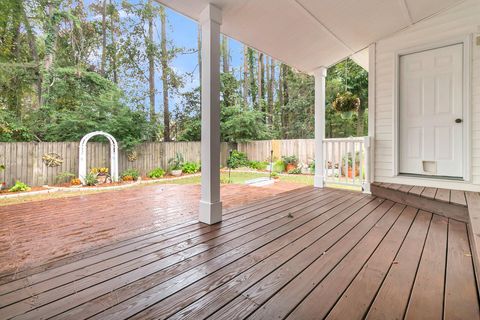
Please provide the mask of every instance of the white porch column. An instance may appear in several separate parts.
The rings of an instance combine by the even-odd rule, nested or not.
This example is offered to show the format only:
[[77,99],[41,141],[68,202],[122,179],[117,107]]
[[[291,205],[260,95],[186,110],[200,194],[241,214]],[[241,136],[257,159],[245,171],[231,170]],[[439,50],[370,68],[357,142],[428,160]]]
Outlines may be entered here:
[[323,140],[325,136],[325,91],[327,68],[325,67],[321,67],[316,69],[313,74],[315,78],[315,166],[314,187],[323,188],[325,183],[325,179],[324,175],[325,169],[323,150]]
[[220,37],[221,11],[215,6],[208,4],[201,14],[200,19],[202,39],[201,56],[202,61],[201,84],[201,155],[202,166],[201,187],[201,196],[199,212],[199,221],[208,224],[213,224],[222,221],[222,205],[220,201]]

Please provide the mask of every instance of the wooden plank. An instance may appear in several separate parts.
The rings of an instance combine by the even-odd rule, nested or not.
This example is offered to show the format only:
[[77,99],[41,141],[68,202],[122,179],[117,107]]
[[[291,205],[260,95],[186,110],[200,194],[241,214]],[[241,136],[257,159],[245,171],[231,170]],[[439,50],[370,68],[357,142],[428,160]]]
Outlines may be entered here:
[[[310,259],[306,259],[302,256],[303,260],[293,259],[270,275],[242,294],[244,297],[248,297],[252,303],[249,310],[239,309],[236,304],[236,300],[228,304],[218,312],[213,315],[212,319],[227,319],[229,315],[239,313],[255,311],[252,315],[254,319],[272,319],[293,309],[310,291],[316,284],[332,270],[335,266],[350,250],[357,242],[361,240],[378,221],[385,216],[387,211],[392,208],[393,203],[387,200],[374,210],[351,231],[333,246],[324,251],[318,252],[314,255],[310,254]],[[300,277],[298,281],[291,282],[292,278]],[[259,305],[263,305],[261,309],[257,309]]]
[[[259,281],[279,267],[286,261],[293,257],[298,261],[308,260],[320,252],[324,252],[359,223],[362,219],[377,207],[383,201],[378,199],[367,199],[358,202],[322,225],[306,236],[307,239],[317,239],[310,245],[306,245],[302,241],[294,242],[286,248],[263,260],[250,269],[238,275],[230,281],[204,296],[177,313],[170,318],[172,319],[201,319],[206,318],[237,297],[239,293],[244,291]],[[202,287],[196,287],[197,294],[193,297],[198,299],[198,293],[202,293]],[[333,226],[335,227],[332,231],[327,234],[324,232]],[[249,299],[241,294],[238,299]],[[240,305],[236,310],[247,310]],[[243,314],[237,313],[237,317]],[[368,202],[366,205],[362,201]]]
[[450,203],[450,191],[451,190],[447,189],[438,188],[436,193],[435,196],[435,200],[447,203]]
[[411,185],[403,185],[397,190],[401,192],[407,193],[413,188],[415,187]]
[[430,199],[435,199],[435,195],[437,191],[437,188],[427,187],[426,186],[421,195],[421,197],[422,197]]
[[[199,297],[204,295],[208,290],[212,290],[233,278],[236,274],[238,276],[242,271],[246,271],[251,275],[250,265],[245,263],[246,256],[240,259],[207,277],[202,279],[161,301],[161,307],[157,304],[135,315],[132,319],[141,319],[148,318],[152,319],[161,318],[165,318],[175,311],[194,301]],[[313,240],[321,238],[323,234],[334,228],[340,222],[356,211],[351,209],[355,202],[348,201],[350,204],[343,204],[328,212],[324,215],[318,217],[292,231],[286,240],[281,242],[283,247],[279,247],[279,238],[266,246],[276,245],[278,249],[286,249],[281,251],[275,251],[274,255],[280,260],[280,264],[286,261],[300,250],[309,246]],[[253,253],[249,254],[250,258],[254,258],[255,262],[267,257],[265,247],[257,250]],[[276,260],[271,259],[272,255],[268,256],[270,262],[269,267],[272,267],[271,263]],[[256,271],[255,278],[260,279],[259,275]]]
[[[284,227],[272,229],[266,226],[267,233],[262,236],[258,236],[254,241],[249,241],[240,249],[230,251],[211,260],[209,254],[202,255],[206,262],[192,269],[198,261],[185,259],[180,255],[180,261],[184,260],[181,268],[177,265],[171,265],[169,273],[160,266],[166,262],[161,260],[124,274],[118,275],[110,273],[111,279],[106,281],[101,278],[96,280],[97,284],[80,291],[76,289],[80,281],[76,281],[70,287],[71,295],[60,294],[54,302],[38,308],[38,303],[42,300],[42,296],[38,295],[36,300],[37,308],[33,310],[27,304],[23,304],[23,310],[28,308],[32,311],[28,313],[28,318],[50,317],[70,309],[75,305],[79,305],[124,286],[128,284],[137,284],[141,290],[145,290],[145,285],[154,281],[148,275],[154,275],[161,278],[162,287],[155,287],[144,292],[137,299],[142,302],[133,305],[125,304],[118,305],[108,310],[108,315],[100,314],[94,317],[102,319],[118,319],[118,317],[128,317],[133,315],[152,304],[157,302],[162,296],[169,295],[215,271],[262,246],[286,234],[292,230],[329,210],[345,201],[349,196],[343,196],[329,205],[322,205],[320,210],[313,210],[310,215],[305,213],[297,219],[292,219],[284,215],[278,221],[288,221]],[[11,304],[8,308],[9,314],[18,312],[18,305],[13,308]],[[93,278],[99,278],[96,273]],[[51,295],[50,291],[45,294]]]
[[444,287],[446,260],[447,238],[447,232],[448,220],[437,215],[433,215],[431,224],[422,255],[407,309],[405,319],[442,319],[443,315]]
[[424,211],[420,211],[408,233],[406,238],[394,260],[384,281],[368,311],[366,318],[371,319],[403,319],[415,277],[416,272],[422,253],[423,247],[429,227],[432,214]]
[[464,222],[468,222],[468,212],[466,207],[445,203],[431,199],[404,193],[397,191],[371,185],[371,192],[376,196],[387,199],[420,209],[444,216],[448,218],[452,218]]
[[414,195],[420,196],[424,190],[425,188],[426,187],[419,186],[415,186],[407,193]]
[[[334,191],[330,190],[323,192],[318,192],[317,190],[311,189],[309,193],[304,194],[300,193],[286,199],[270,203],[266,207],[263,204],[243,210],[238,210],[239,215],[234,215],[226,216],[224,221],[220,224],[209,226],[199,224],[197,228],[193,228],[193,230],[178,230],[172,233],[157,232],[151,237],[145,237],[144,242],[132,241],[127,241],[126,244],[111,250],[97,254],[81,260],[76,263],[65,265],[36,274],[31,274],[26,278],[15,280],[0,288],[0,294],[5,294],[23,288],[25,281],[31,285],[45,281],[73,271],[79,270],[85,267],[89,267],[95,264],[131,251],[140,250],[154,245],[167,247],[187,241],[189,246],[193,246],[200,240],[205,241],[208,234],[215,232],[214,236],[218,236],[229,231],[267,218],[278,214],[285,210],[289,210],[296,207],[308,206],[315,198],[323,199]],[[222,227],[221,232],[217,231]],[[204,238],[195,239],[201,236]]]
[[[399,217],[405,208],[403,205],[396,204],[358,244],[357,243],[344,259],[323,279],[317,285],[299,305],[288,315],[287,319],[303,319],[324,318],[328,312],[334,305],[344,291],[362,268],[365,263],[379,246],[384,256],[390,250],[395,251],[391,254],[394,255],[396,251],[414,218],[415,209],[403,218]],[[382,246],[381,241],[386,237],[387,245]],[[271,314],[281,314],[277,308]],[[304,282],[300,279],[295,281],[300,285]],[[378,264],[374,265],[377,269]],[[264,308],[268,309],[268,305]]]
[[397,190],[403,186],[401,184],[391,183],[393,184],[389,184],[388,188],[393,190]]
[[[402,244],[416,215],[418,210],[411,207],[407,207],[402,214],[394,226],[389,232],[355,278],[327,316],[327,319],[364,319],[371,303],[380,287]],[[326,283],[322,282],[322,290]]]
[[466,192],[465,194],[468,207],[469,215],[469,221],[468,225],[469,231],[469,235],[471,246],[472,256],[474,264],[479,296],[480,296],[480,193],[474,192]]
[[474,271],[467,231],[465,223],[450,220],[448,231],[448,245],[445,296],[444,319],[480,319],[479,299],[478,298]]
[[465,196],[465,192],[460,190],[451,190],[451,192],[450,203],[460,205],[465,206],[467,205]]

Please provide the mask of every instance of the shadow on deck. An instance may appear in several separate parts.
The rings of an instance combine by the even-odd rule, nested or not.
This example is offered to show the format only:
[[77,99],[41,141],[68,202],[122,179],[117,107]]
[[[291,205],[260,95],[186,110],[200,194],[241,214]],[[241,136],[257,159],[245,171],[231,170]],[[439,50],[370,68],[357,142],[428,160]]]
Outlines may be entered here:
[[479,319],[479,302],[466,223],[377,197],[343,190],[302,188],[295,191],[226,212],[222,223],[210,226],[194,222],[180,225],[147,234],[88,252],[76,259],[36,268],[17,274],[15,281],[8,277],[0,279],[0,318],[37,319],[52,317],[56,319],[158,319],[170,317],[174,319],[233,319],[237,318],[268,319],[288,318],[295,319],[418,318]]

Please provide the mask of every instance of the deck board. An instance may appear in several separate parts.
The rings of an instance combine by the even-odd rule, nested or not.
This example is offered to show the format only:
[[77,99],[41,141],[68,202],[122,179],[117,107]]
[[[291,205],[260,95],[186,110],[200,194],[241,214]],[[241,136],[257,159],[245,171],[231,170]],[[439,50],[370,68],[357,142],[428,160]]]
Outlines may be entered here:
[[[25,271],[20,279],[0,284],[0,318],[31,319],[47,318],[60,319],[157,319],[170,317],[174,319],[223,319],[244,318],[259,319],[284,317],[305,319],[314,318],[344,319],[364,318],[403,318],[406,309],[410,318],[434,316],[472,318],[479,311],[477,291],[466,223],[451,220],[395,202],[358,193],[339,190],[309,188],[229,211],[221,224],[210,226],[194,223],[147,234],[98,249],[77,258]],[[462,306],[462,314],[454,313],[457,306]]]

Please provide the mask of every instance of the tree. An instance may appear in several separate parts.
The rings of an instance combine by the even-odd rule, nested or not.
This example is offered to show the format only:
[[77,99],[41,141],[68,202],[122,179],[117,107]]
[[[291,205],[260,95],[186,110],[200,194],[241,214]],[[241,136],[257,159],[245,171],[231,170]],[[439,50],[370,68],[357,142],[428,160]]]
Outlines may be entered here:
[[249,60],[248,47],[245,45],[243,45],[243,89],[242,93],[244,104],[245,105],[249,104],[248,103],[248,98],[249,78]]
[[101,59],[100,74],[105,75],[105,68],[107,52],[107,27],[106,23],[107,9],[107,2],[106,0],[102,0],[102,7],[101,11],[102,19],[102,52]]
[[[150,122],[154,125],[156,122],[155,97],[156,96],[155,83],[155,56],[156,52],[155,44],[153,36],[153,21],[155,17],[154,10],[152,3],[152,0],[148,0],[146,9],[146,13],[148,25],[148,35],[145,41],[148,63],[149,94],[150,108],[149,106]],[[164,39],[163,28],[163,18],[162,21],[162,51],[163,49],[163,43]]]
[[164,114],[164,141],[170,141],[170,124],[169,101],[169,86],[168,79],[170,68],[169,70],[168,63],[167,41],[166,34],[166,15],[163,6],[161,8],[161,54],[162,76],[163,102]]
[[222,39],[221,43],[222,63],[223,69],[223,73],[227,73],[230,72],[229,62],[230,58],[230,53],[229,49],[228,38],[226,35],[222,35],[221,39]]

